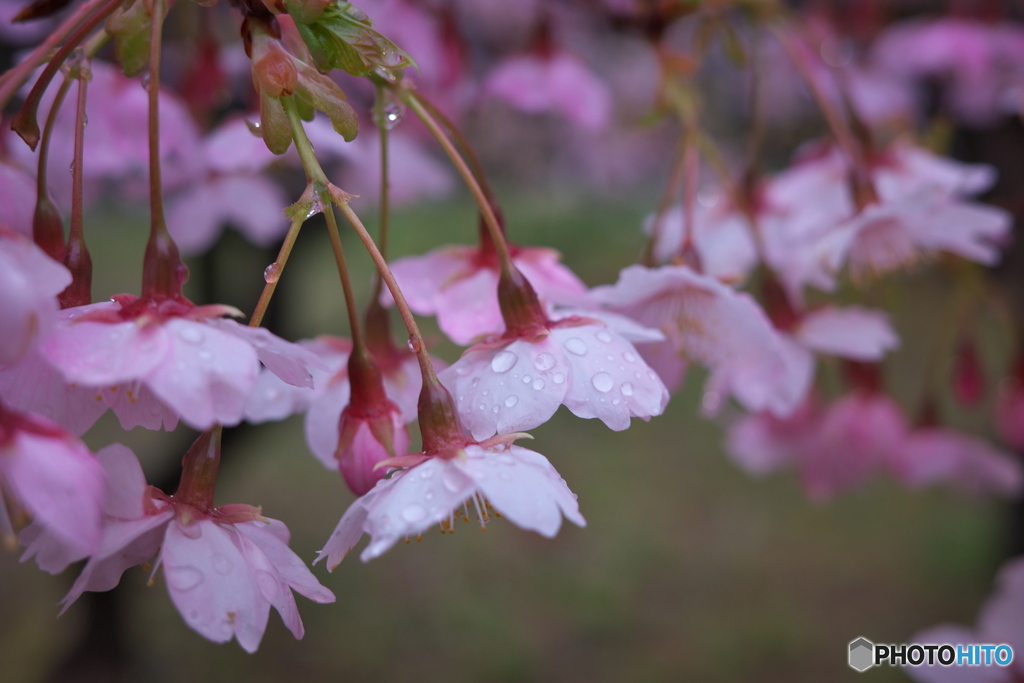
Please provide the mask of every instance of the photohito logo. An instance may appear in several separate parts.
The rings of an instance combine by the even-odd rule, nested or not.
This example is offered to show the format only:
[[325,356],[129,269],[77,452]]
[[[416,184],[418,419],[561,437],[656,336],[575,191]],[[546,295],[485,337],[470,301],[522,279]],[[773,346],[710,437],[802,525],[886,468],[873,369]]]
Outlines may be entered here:
[[859,672],[863,672],[872,667],[884,663],[890,666],[917,666],[922,665],[955,666],[992,666],[1007,667],[1012,663],[1014,654],[1012,648],[1005,644],[875,644],[863,637],[859,637],[849,643],[848,654],[849,666]]

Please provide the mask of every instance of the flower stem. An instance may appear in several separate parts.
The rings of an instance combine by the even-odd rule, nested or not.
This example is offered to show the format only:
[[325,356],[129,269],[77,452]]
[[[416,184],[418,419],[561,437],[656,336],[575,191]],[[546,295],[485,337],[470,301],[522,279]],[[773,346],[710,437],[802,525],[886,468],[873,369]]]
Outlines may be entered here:
[[297,218],[292,221],[276,259],[268,268],[270,275],[265,277],[265,284],[248,325],[254,327],[259,327],[266,312],[276,288],[280,275],[286,264],[298,235],[301,227],[304,222],[305,218]]
[[79,65],[77,102],[75,122],[74,154],[72,182],[72,201],[70,231],[64,262],[74,276],[72,282],[59,296],[62,308],[91,304],[92,260],[84,239],[83,195],[84,177],[84,138],[86,122],[86,103],[88,82],[91,77],[87,61]]
[[69,74],[64,79],[55,96],[44,124],[39,147],[37,169],[37,193],[35,214],[33,222],[33,241],[55,260],[63,261],[65,248],[63,224],[59,217],[59,213],[49,193],[47,179],[50,146],[57,117],[74,80]]
[[335,216],[333,204],[328,203],[324,210],[324,214],[333,251],[344,295],[349,321],[354,353],[365,351],[365,345],[350,276],[345,257]]
[[469,189],[475,200],[495,246],[503,272],[508,272],[513,266],[510,250],[491,202],[467,164],[450,140],[445,134],[437,120],[423,104],[416,93],[408,90],[398,90],[399,96],[424,124],[442,147]]

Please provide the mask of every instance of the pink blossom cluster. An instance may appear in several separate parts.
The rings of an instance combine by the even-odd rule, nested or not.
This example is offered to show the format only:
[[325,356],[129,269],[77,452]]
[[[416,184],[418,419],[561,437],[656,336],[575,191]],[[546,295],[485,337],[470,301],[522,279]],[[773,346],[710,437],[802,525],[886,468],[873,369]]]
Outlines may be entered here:
[[[701,99],[696,75],[712,57],[673,3],[514,4],[375,0],[358,3],[291,1],[235,3],[242,42],[220,45],[211,32],[191,60],[137,80],[132,71],[159,56],[160,17],[112,4],[98,38],[113,38],[120,65],[97,59],[89,41],[48,63],[51,44],[30,53],[0,81],[0,91],[24,100],[0,146],[0,533],[19,540],[29,558],[50,574],[85,561],[63,604],[65,610],[85,591],[110,591],[128,568],[148,564],[163,575],[172,602],[188,625],[205,638],[257,650],[273,607],[297,639],[304,633],[292,591],[323,604],[335,599],[289,546],[289,529],[250,504],[214,504],[223,428],[302,415],[308,450],[356,495],[315,559],[333,570],[367,534],[364,562],[436,526],[449,532],[457,517],[487,525],[495,515],[548,538],[557,535],[563,518],[585,527],[577,497],[546,456],[516,444],[560,409],[619,431],[662,414],[689,374],[703,378],[699,412],[724,424],[729,457],[754,476],[792,467],[811,500],[827,500],[884,472],[911,490],[939,483],[975,494],[1019,495],[1024,484],[1020,460],[982,438],[947,426],[931,392],[919,416],[887,394],[885,361],[902,340],[878,287],[928,264],[943,266],[974,297],[1011,242],[1012,213],[978,199],[998,182],[993,166],[954,160],[925,145],[911,124],[894,133],[881,93],[902,93],[901,110],[914,109],[917,80],[942,78],[942,106],[967,126],[987,125],[1018,105],[1020,35],[1015,25],[953,19],[893,24],[856,49],[823,19],[745,27],[778,35],[776,58],[792,61],[780,80],[809,91],[830,129],[826,138],[802,141],[788,166],[767,174],[756,151],[744,162],[720,153],[700,125]],[[525,128],[547,124],[564,133],[555,148],[600,175],[599,150],[623,166],[661,147],[674,149],[662,202],[632,233],[643,255],[591,288],[549,247],[518,244],[461,123],[508,119],[514,109]],[[291,343],[259,325],[304,221],[323,214],[349,314],[350,338],[328,335]],[[388,260],[353,211],[375,201],[403,203],[450,193],[458,176],[468,186],[480,212],[480,241]],[[151,216],[140,291],[94,302],[84,230],[89,208],[106,196],[141,203],[148,194]],[[228,304],[192,302],[182,292],[189,273],[180,255],[208,251],[228,224],[259,246],[281,246],[248,326]],[[174,430],[181,424],[202,433],[183,458],[180,485],[173,494],[148,485],[137,456],[117,442],[92,453],[80,439],[110,409],[124,429]],[[358,311],[335,219],[343,213],[379,267],[371,302]],[[1009,448],[1024,449],[1024,362],[995,391],[994,429]],[[975,336],[964,317],[953,321],[961,355],[951,391],[964,405],[988,398]],[[596,58],[603,24],[617,25],[636,46],[637,64]],[[429,316],[462,354],[450,362],[430,356],[414,315]],[[662,126],[637,145],[621,134],[639,101]],[[398,308],[410,345],[396,344],[387,308]],[[70,15],[69,32],[100,16]],[[59,102],[78,90],[78,107]]]

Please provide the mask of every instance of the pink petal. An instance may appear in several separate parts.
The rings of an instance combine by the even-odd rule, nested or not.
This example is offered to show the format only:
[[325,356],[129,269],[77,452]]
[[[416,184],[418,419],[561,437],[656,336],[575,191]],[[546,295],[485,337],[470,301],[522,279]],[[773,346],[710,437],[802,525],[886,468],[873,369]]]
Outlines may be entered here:
[[571,376],[569,364],[555,340],[550,336],[535,342],[517,340],[501,348],[470,349],[454,364],[438,375],[455,399],[463,425],[479,441],[497,433],[501,434],[531,429],[544,423],[553,415],[564,400]]
[[904,484],[914,487],[925,486],[937,483],[946,483],[972,493],[992,492],[1004,495],[1012,495],[1020,492],[1024,477],[1019,460],[995,448],[986,441],[948,429],[931,428],[915,431],[906,439],[901,448],[891,453],[890,464],[895,474]]
[[83,321],[59,326],[43,345],[42,350],[48,361],[60,370],[69,381],[91,386],[114,384],[144,377],[169,360],[172,344],[164,325],[156,324],[141,326],[133,322],[113,323]]
[[178,423],[178,414],[161,402],[149,388],[140,382],[136,381],[102,388],[103,401],[117,417],[122,428],[129,431],[140,425],[143,429],[173,431]]
[[830,306],[805,314],[793,334],[800,343],[814,351],[857,360],[869,361],[881,359],[887,352],[897,347],[900,341],[889,324],[888,317],[884,312],[853,306],[840,309]]
[[339,422],[342,412],[350,399],[350,386],[346,374],[334,378],[322,393],[309,404],[304,423],[307,444],[314,455],[328,468],[334,470],[338,468],[334,455],[339,441]]
[[144,473],[136,455],[127,446],[116,443],[105,447],[96,453],[107,478],[107,497],[104,512],[105,517],[129,520],[143,517],[145,513],[144,506],[144,498],[147,494],[147,485]]
[[[409,305],[415,312],[426,315],[437,314],[437,297],[443,288],[450,285],[454,278],[471,269],[471,260],[477,249],[471,247],[457,246],[449,246],[437,249],[423,256],[412,256],[399,259],[389,265]],[[390,293],[385,287],[381,295],[381,304],[388,306],[393,303]]]
[[502,333],[505,328],[497,297],[498,273],[490,268],[480,268],[452,282],[443,288],[435,299],[436,313],[439,327],[455,344],[466,345],[482,335]]
[[313,381],[311,368],[327,369],[317,355],[299,345],[289,342],[278,337],[265,328],[243,325],[229,319],[213,319],[208,322],[215,327],[246,341],[255,349],[261,362],[272,372],[288,384],[301,387],[313,387]]
[[280,537],[280,528],[285,526],[277,520],[270,520],[270,524],[252,522],[235,525],[236,530],[254,544],[266,556],[284,585],[315,602],[323,604],[335,602],[335,597],[332,592],[320,584],[304,562],[289,548],[287,542]]
[[550,538],[556,535],[561,525],[562,514],[582,528],[587,524],[579,512],[576,497],[568,488],[565,482],[545,457],[527,449],[513,445],[504,450],[495,452],[472,446],[466,449],[468,457],[464,460],[456,459],[452,462],[477,482],[480,490],[499,512],[516,525]]
[[70,271],[52,259],[30,241],[20,235],[3,230],[0,223],[0,326],[3,330],[0,340],[0,367],[16,361],[38,345],[54,328],[59,310],[56,297],[71,281]]
[[576,415],[585,418],[599,417],[610,429],[618,431],[628,428],[631,416],[646,418],[661,414],[668,401],[668,392],[658,376],[648,367],[632,345],[616,333],[600,325],[584,325],[576,327],[558,327],[552,330],[551,337],[561,348],[562,355],[569,365],[568,386],[563,403]]
[[108,407],[104,400],[105,390],[69,384],[61,373],[49,363],[41,353],[35,352],[26,356],[16,363],[0,370],[0,395],[8,406],[24,412],[33,412],[53,420],[76,435],[82,435],[91,428]]
[[168,525],[161,558],[171,600],[187,624],[205,638],[218,643],[228,642],[235,635],[242,648],[251,653],[257,649],[266,628],[271,604],[261,592],[261,583],[248,559],[241,550],[237,531],[230,526],[223,526],[211,521],[197,521],[187,531],[176,521]]
[[0,224],[27,237],[31,237],[36,200],[36,184],[34,178],[17,165],[5,162],[0,162]]

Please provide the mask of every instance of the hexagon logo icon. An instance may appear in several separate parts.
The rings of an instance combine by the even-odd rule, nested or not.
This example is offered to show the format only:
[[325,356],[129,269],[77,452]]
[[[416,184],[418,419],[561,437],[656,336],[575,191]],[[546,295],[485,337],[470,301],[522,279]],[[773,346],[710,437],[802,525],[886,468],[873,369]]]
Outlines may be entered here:
[[874,665],[873,656],[874,644],[863,637],[859,637],[849,643],[849,666],[859,672],[863,672],[870,668]]

